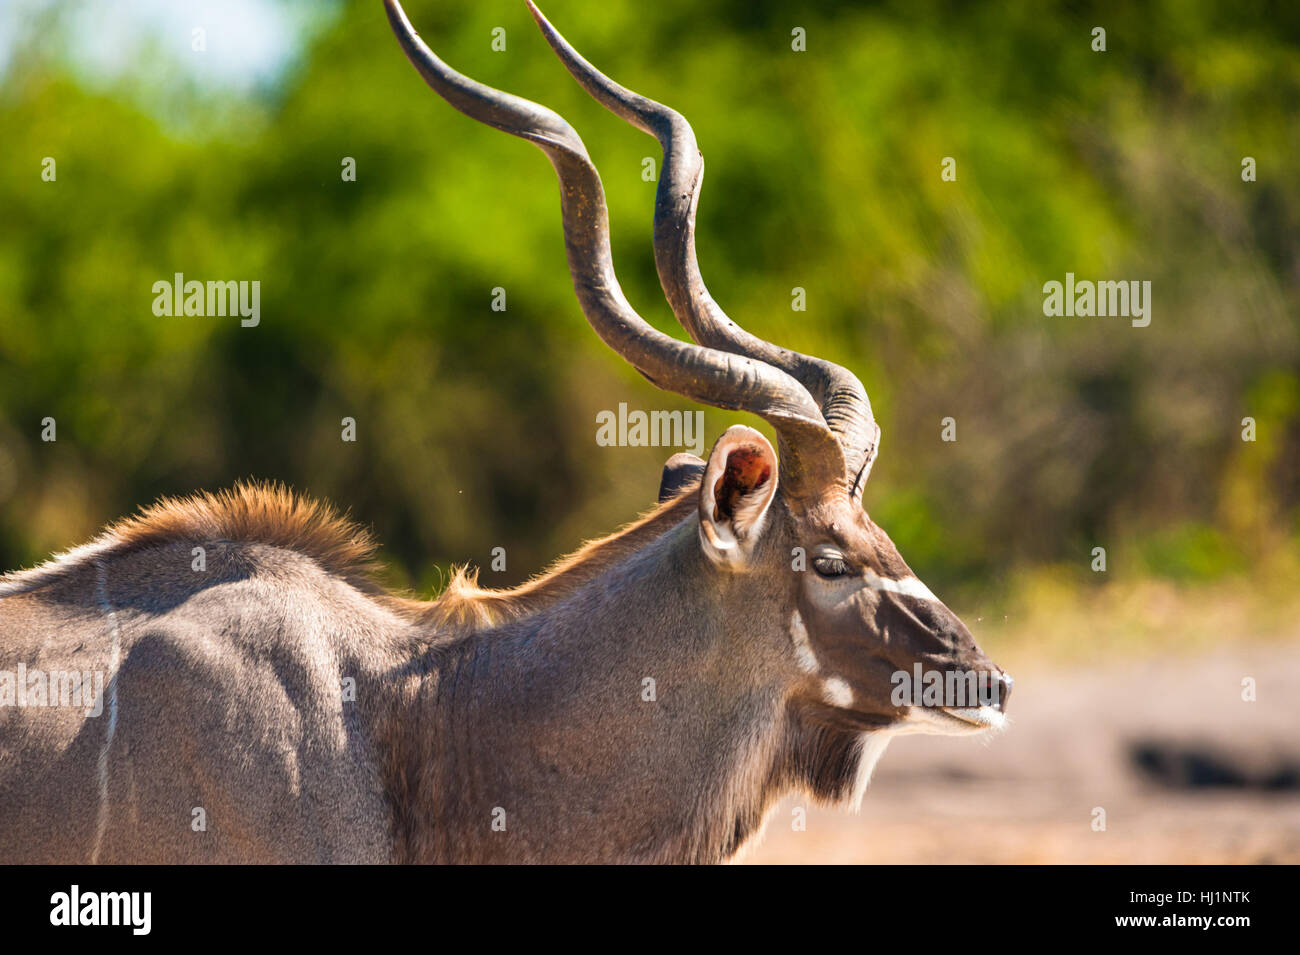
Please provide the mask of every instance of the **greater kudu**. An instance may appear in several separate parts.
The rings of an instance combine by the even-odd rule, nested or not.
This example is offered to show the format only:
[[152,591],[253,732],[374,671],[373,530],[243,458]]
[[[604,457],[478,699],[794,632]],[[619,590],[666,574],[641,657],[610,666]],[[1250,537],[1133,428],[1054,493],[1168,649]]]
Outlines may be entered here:
[[[880,434],[860,381],[842,367],[756,339],[725,316],[700,281],[693,230],[703,164],[690,127],[680,114],[614,84],[579,56],[533,8],[542,32],[576,80],[608,109],[658,138],[665,154],[653,229],[656,264],[669,304],[695,344],[658,333],[629,306],[613,273],[602,185],[579,137],[557,114],[454,73],[418,37],[395,0],[387,0],[388,17],[407,56],[432,88],[466,115],[539,145],[558,171],[567,255],[578,300],[597,335],[656,385],[713,406],[756,413],[776,429],[780,455],[758,431],[737,424],[720,436],[708,461],[677,455],[665,470],[658,509],[513,591],[481,591],[465,573],[429,604],[387,595],[368,576],[369,539],[324,508],[265,485],[163,502],[47,564],[0,580],[0,653],[11,705],[0,707],[0,861],[723,861],[737,853],[781,795],[799,789],[824,802],[856,805],[887,740],[905,732],[972,733],[1001,725],[1009,679],[980,652],[967,628],[913,576],[888,537],[865,514],[859,501]],[[991,676],[995,699],[942,705],[895,696],[898,675],[917,671]],[[70,671],[107,674],[101,710],[34,703],[39,679]]]

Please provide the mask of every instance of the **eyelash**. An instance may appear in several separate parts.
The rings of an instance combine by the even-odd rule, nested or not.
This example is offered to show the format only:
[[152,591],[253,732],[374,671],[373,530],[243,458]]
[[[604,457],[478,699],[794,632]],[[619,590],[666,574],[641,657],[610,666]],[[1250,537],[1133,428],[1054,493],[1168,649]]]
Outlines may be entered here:
[[819,575],[826,578],[834,578],[843,576],[848,573],[848,565],[842,557],[816,557],[813,562],[814,568]]

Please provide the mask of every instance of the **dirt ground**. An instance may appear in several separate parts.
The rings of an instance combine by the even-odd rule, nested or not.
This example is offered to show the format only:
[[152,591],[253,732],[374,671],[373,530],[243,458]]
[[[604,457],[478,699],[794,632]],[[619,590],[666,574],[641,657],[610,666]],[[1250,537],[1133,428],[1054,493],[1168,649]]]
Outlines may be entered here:
[[[1243,646],[1173,663],[1131,662],[1110,669],[1017,671],[1008,730],[991,738],[901,737],[893,741],[880,762],[859,814],[807,806],[806,831],[795,830],[793,807],[808,805],[803,799],[789,799],[771,816],[762,841],[742,861],[755,863],[1300,863],[1300,646]],[[1256,681],[1256,702],[1242,700],[1244,677]],[[1105,830],[1094,829],[1097,809],[1104,810]]]

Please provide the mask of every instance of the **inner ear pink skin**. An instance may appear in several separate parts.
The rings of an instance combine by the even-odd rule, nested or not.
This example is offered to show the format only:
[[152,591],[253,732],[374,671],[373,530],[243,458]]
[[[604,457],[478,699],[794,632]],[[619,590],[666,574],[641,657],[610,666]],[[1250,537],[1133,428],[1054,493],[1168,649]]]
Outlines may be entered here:
[[771,468],[763,451],[755,446],[743,446],[729,452],[725,470],[714,485],[714,520],[720,522],[724,517],[731,518],[740,499],[765,484],[771,478]]

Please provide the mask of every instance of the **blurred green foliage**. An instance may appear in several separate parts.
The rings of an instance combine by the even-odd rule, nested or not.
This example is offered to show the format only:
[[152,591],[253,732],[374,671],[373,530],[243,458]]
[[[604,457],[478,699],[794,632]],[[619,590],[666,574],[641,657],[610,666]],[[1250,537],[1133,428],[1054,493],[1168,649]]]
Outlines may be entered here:
[[[625,84],[679,108],[694,124],[708,167],[698,225],[701,268],[722,307],[755,333],[853,367],[868,386],[885,438],[865,503],[917,570],[936,584],[995,582],[1016,567],[1055,561],[1086,568],[1092,546],[1114,547],[1143,572],[1199,579],[1240,570],[1296,531],[1300,502],[1300,7],[1257,2],[785,4],[550,0],[545,12],[592,61]],[[508,568],[484,582],[509,584],[651,505],[666,449],[598,448],[594,417],[601,409],[691,407],[652,388],[606,350],[584,324],[567,281],[553,171],[535,148],[464,119],[425,88],[397,48],[378,1],[323,7],[319,27],[282,84],[238,100],[189,80],[190,52],[157,49],[111,84],[87,80],[58,29],[22,38],[0,96],[0,565],[34,563],[161,494],[220,487],[244,475],[280,479],[346,506],[383,540],[395,581],[427,592],[452,560],[488,565],[492,547],[507,548]],[[407,11],[431,45],[464,73],[555,107],[582,133],[609,192],[616,261],[628,296],[658,328],[674,330],[654,273],[649,240],[654,184],[641,180],[642,163],[658,146],[587,99],[550,53],[521,2],[409,2]],[[190,278],[261,280],[261,325],[245,330],[235,318],[155,317],[152,284],[178,271]],[[1080,278],[1152,281],[1153,322],[1043,316],[1042,285],[1071,271]],[[709,410],[708,440],[740,417]],[[342,417],[357,419],[357,443],[340,441]],[[957,442],[939,440],[943,417],[957,419]],[[1255,157],[1259,181],[1242,182],[1242,157]],[[57,159],[57,182],[41,181],[42,157]],[[57,419],[57,442],[39,440],[44,417]],[[1258,441],[1240,440],[1244,416],[1257,419]],[[957,159],[957,182],[940,181],[945,156]],[[493,287],[507,289],[507,311],[490,310]],[[1093,52],[1091,29],[1106,27],[1107,52]],[[791,311],[793,287],[806,288],[807,312]],[[791,50],[793,27],[807,30],[807,52]],[[342,158],[356,158],[357,181],[342,181]],[[505,27],[507,50],[492,51],[492,28]]]

